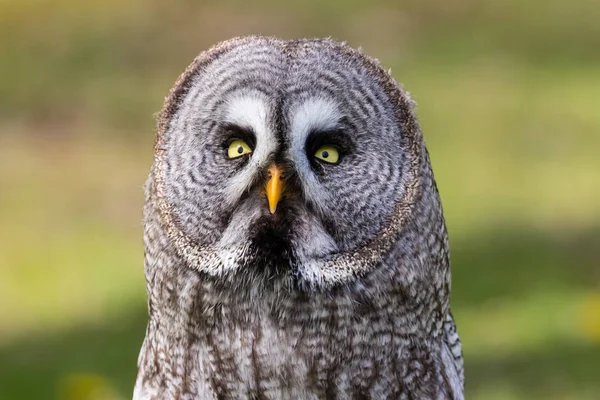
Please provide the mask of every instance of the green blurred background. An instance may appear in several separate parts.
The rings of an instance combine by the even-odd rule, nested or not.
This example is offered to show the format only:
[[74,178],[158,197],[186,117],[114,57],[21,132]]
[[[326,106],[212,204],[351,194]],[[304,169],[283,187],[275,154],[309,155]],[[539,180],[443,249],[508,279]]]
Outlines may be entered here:
[[451,239],[453,272],[453,309],[464,345],[467,395],[472,399],[600,399],[600,30],[598,1],[509,0],[505,1],[446,0],[382,1],[221,1],[95,0],[0,0],[0,399],[130,399],[146,319],[141,216],[142,186],[151,162],[155,114],[179,73],[201,51],[223,39],[252,32],[285,37],[330,36],[361,47],[388,67],[415,99],[442,197]]

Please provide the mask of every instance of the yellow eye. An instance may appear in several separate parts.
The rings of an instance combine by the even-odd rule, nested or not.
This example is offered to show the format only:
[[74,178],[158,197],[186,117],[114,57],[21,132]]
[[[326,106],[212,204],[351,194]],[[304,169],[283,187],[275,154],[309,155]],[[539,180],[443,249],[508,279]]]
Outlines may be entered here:
[[241,156],[252,152],[252,150],[247,143],[240,139],[235,139],[229,144],[228,151],[228,158],[236,158]]
[[339,159],[339,153],[337,148],[331,145],[324,145],[319,148],[316,152],[314,156],[319,159],[325,162],[329,163],[334,164],[338,163]]

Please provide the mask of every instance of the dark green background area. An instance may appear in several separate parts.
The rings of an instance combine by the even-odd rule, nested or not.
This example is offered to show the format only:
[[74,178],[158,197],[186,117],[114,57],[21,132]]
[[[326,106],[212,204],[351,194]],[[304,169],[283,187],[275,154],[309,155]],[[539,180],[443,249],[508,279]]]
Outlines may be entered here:
[[179,73],[201,51],[223,39],[250,33],[289,37],[327,36],[346,41],[381,61],[414,98],[441,194],[450,235],[453,273],[452,307],[465,348],[467,397],[473,399],[600,399],[600,210],[600,113],[597,109],[600,91],[600,3],[593,1],[383,1],[228,1],[222,2],[115,0],[80,2],[73,0],[0,0],[0,399],[125,399],[131,396],[146,319],[141,216],[142,186],[151,163],[155,113]]

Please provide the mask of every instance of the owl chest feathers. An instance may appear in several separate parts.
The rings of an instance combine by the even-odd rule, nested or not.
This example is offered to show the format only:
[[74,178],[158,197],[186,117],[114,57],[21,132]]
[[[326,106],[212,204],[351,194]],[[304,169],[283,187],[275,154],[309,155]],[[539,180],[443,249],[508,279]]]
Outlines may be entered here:
[[423,332],[422,327],[406,327],[407,319],[396,317],[385,309],[361,309],[349,303],[321,303],[322,309],[317,313],[314,302],[298,303],[298,299],[288,299],[289,307],[283,305],[275,314],[272,309],[252,310],[257,304],[247,305],[246,316],[228,314],[227,305],[213,308],[204,316],[208,318],[203,322],[174,318],[169,325],[163,315],[160,320],[151,320],[140,358],[140,370],[134,399],[343,399],[347,398],[382,399],[407,398],[408,393],[422,393],[422,398],[454,398],[446,380],[451,380],[444,361],[444,335],[424,337],[415,332]]

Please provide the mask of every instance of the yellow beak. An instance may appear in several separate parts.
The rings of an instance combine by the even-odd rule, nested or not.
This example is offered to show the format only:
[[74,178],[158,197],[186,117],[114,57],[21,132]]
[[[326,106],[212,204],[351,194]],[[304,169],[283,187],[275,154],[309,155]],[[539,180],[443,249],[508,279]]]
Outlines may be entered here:
[[277,205],[281,198],[284,188],[283,182],[281,179],[281,170],[276,165],[272,165],[269,169],[270,174],[270,178],[266,185],[266,193],[268,201],[271,214],[275,213]]

